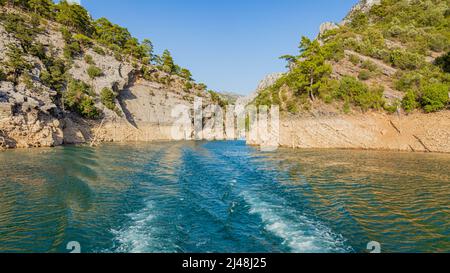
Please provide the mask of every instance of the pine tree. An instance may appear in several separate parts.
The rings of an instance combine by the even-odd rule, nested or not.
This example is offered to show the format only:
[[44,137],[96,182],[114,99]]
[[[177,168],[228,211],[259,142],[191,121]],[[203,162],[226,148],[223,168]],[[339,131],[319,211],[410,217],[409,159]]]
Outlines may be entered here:
[[90,37],[93,32],[92,20],[89,14],[86,9],[79,5],[75,4],[71,4],[64,0],[55,5],[58,10],[58,13],[56,17],[57,21],[62,24],[68,26],[77,31]]
[[30,8],[34,13],[39,14],[45,16],[50,16],[52,10],[53,4],[54,3],[50,0],[29,0],[28,3],[28,4]]
[[23,74],[26,70],[30,69],[30,65],[23,57],[24,53],[22,49],[19,47],[15,47],[17,46],[10,45],[6,54],[8,58],[8,60],[6,64],[12,71],[14,78],[14,82],[17,82],[17,80],[21,74]]
[[163,53],[161,57],[161,67],[164,72],[171,74],[176,70],[176,65],[175,67],[174,61],[172,57],[170,52],[166,49]]
[[180,76],[189,81],[193,80],[192,79],[192,75],[191,72],[187,69],[186,68],[182,68],[180,72]]
[[315,94],[318,90],[321,84],[321,80],[327,76],[331,73],[331,66],[326,63],[324,53],[321,47],[319,42],[316,40],[312,41],[306,37],[302,37],[302,39],[299,47],[300,49],[300,57],[298,63],[298,67],[294,68],[306,76],[307,84],[306,89],[308,92],[311,100],[315,100]]
[[144,54],[147,57],[152,61],[153,61],[154,57],[153,51],[154,49],[153,43],[148,39],[144,39],[141,44],[141,47]]

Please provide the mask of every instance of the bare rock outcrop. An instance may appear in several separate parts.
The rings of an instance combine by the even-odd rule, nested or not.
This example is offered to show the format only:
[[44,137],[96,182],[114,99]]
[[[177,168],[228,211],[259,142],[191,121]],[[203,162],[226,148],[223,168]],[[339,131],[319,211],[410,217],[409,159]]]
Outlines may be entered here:
[[264,77],[259,83],[255,91],[249,95],[245,97],[241,97],[237,99],[236,104],[237,108],[243,108],[250,103],[255,100],[255,99],[261,91],[275,84],[277,80],[281,78],[284,74],[285,73],[271,73]]
[[273,73],[264,77],[260,82],[257,87],[257,91],[260,91],[265,89],[275,84],[277,80],[281,78],[282,77],[284,73]]
[[19,148],[42,147],[51,147],[63,144],[63,132],[60,127],[60,123],[57,119],[47,116],[43,116],[36,110],[32,110],[23,115],[12,116],[12,118],[0,120],[0,126],[3,136],[9,140],[6,148]]
[[360,0],[351,10],[341,24],[344,25],[350,22],[350,21],[352,17],[355,13],[360,12],[366,13],[370,11],[370,10],[373,6],[381,4],[381,0]]
[[[390,150],[424,152],[435,152],[450,153],[450,110],[431,114],[416,113],[400,116],[374,112],[349,115],[329,115],[315,116],[309,115],[287,116],[282,118],[280,126],[280,145],[284,147],[309,149],[314,148],[362,149],[373,150]],[[254,145],[259,145],[258,141],[248,143]]]
[[325,22],[321,24],[319,30],[319,37],[323,36],[326,32],[339,28],[340,27],[336,24],[332,22]]

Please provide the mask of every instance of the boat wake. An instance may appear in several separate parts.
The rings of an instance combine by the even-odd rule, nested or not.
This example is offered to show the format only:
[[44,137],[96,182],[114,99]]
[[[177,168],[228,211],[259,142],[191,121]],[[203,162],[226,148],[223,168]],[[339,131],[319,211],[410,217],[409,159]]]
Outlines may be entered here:
[[283,240],[283,244],[288,247],[295,253],[343,253],[352,251],[351,247],[345,246],[345,240],[342,235],[334,234],[330,229],[319,222],[314,221],[292,209],[286,207],[281,204],[274,204],[263,201],[256,196],[244,191],[241,195],[250,206],[250,214],[259,215],[263,223],[265,229]]
[[115,246],[114,251],[120,253],[169,253],[176,252],[175,248],[170,246],[174,245],[166,240],[171,240],[162,235],[162,230],[158,228],[157,217],[155,214],[155,209],[152,202],[148,202],[145,208],[138,212],[126,215],[130,218],[130,223],[122,229],[118,230],[110,230],[115,237]]

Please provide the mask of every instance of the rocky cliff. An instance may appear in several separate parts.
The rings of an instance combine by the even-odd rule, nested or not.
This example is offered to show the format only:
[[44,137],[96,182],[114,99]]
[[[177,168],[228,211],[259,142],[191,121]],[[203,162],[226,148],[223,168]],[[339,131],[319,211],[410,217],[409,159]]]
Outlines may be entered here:
[[[450,111],[428,114],[416,113],[409,115],[392,115],[376,112],[345,115],[331,112],[323,113],[317,112],[308,114],[283,116],[280,125],[280,139],[279,143],[282,147],[308,149],[352,149],[387,150],[418,152],[429,152],[450,153]],[[247,144],[256,145],[262,144],[257,139]]]
[[[163,71],[154,65],[148,65],[129,57],[123,57],[94,40],[89,40],[89,46],[83,46],[80,51],[68,60],[66,52],[69,45],[61,30],[62,25],[54,21],[41,18],[31,41],[31,46],[41,48],[41,57],[32,51],[24,52],[22,36],[18,36],[18,30],[8,24],[17,20],[26,27],[33,19],[33,15],[21,9],[10,7],[1,7],[0,34],[0,73],[9,75],[0,77],[0,148],[50,147],[64,144],[95,143],[103,141],[138,141],[171,140],[171,126],[175,123],[170,112],[176,104],[191,105],[195,96],[203,97],[205,104],[212,102],[211,96],[202,86],[178,76]],[[76,82],[83,89],[75,95],[90,98],[93,104],[88,106],[100,113],[96,118],[86,117],[69,108],[66,97],[70,81]],[[59,61],[66,67],[61,90],[52,89],[52,85],[44,81],[49,74],[56,74],[56,65],[50,66],[50,59],[53,65]],[[22,61],[26,67],[17,78],[15,76],[12,61]],[[104,89],[111,91],[114,96],[109,104],[103,103]],[[98,75],[92,76],[89,71],[93,67],[99,71]],[[21,56],[12,56],[14,50],[20,51]],[[71,33],[73,37],[77,34]]]

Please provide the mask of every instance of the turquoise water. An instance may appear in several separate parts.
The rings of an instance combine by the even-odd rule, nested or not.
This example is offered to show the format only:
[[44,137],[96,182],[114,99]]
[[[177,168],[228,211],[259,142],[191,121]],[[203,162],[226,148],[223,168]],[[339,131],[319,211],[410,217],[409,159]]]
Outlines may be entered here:
[[450,155],[385,152],[320,150],[297,151],[284,149],[269,153],[262,153],[242,142],[180,142],[176,143],[131,144],[107,144],[96,148],[82,147],[61,147],[49,149],[7,151],[0,154],[0,252],[70,252],[65,248],[70,241],[80,242],[82,252],[365,252],[368,241],[379,241],[383,252],[450,252]]

